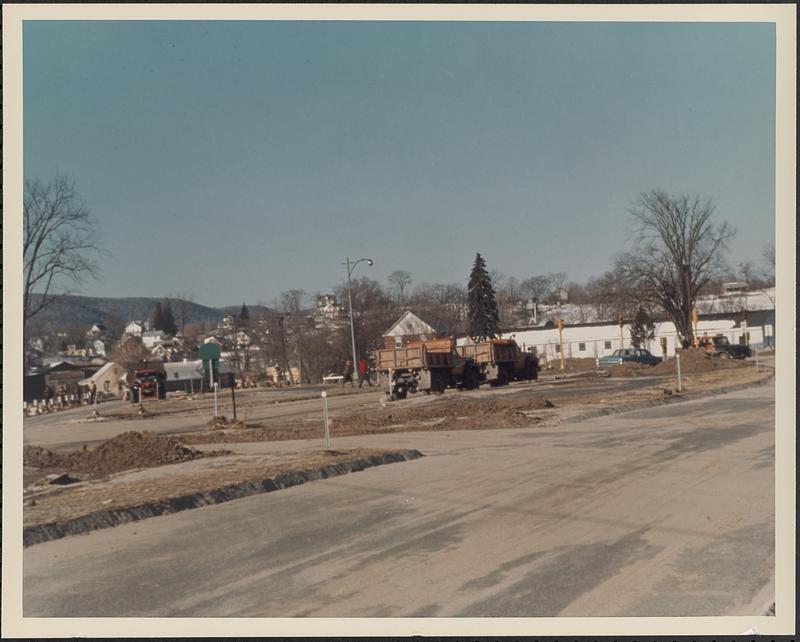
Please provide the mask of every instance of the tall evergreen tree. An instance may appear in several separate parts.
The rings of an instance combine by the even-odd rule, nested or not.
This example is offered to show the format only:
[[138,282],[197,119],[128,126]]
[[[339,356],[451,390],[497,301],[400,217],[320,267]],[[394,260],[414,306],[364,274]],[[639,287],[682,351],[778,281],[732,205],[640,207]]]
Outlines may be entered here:
[[178,331],[177,325],[169,301],[165,301],[161,306],[162,312],[162,327],[160,329],[166,334],[172,336],[176,335]]
[[499,333],[499,315],[495,295],[490,276],[486,268],[486,263],[479,253],[477,253],[470,275],[468,286],[468,334],[478,340],[494,339]]
[[151,328],[154,330],[159,330],[163,329],[164,319],[164,315],[161,303],[160,301],[157,301],[155,305],[154,311],[151,320]]
[[239,318],[243,325],[246,325],[249,321],[250,317],[249,316],[249,311],[247,307],[243,301],[239,314]]

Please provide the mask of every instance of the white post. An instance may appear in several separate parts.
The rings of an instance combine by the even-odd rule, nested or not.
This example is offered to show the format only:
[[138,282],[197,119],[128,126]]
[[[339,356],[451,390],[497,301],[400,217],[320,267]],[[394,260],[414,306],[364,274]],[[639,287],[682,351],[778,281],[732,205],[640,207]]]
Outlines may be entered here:
[[324,427],[326,450],[331,450],[330,444],[329,423],[328,415],[327,396],[326,391],[322,391],[321,395],[323,403],[323,413]]
[[681,371],[680,360],[680,352],[676,350],[676,355],[677,373],[678,383],[677,385],[679,394],[682,391]]
[[213,385],[214,403],[214,417],[216,418],[218,415],[218,399],[217,395],[218,387],[218,383],[214,381]]

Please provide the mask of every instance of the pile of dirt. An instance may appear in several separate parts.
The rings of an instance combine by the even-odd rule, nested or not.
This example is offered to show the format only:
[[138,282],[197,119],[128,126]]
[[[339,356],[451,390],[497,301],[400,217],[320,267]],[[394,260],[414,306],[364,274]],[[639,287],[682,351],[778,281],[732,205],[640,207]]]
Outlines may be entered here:
[[201,457],[229,454],[227,451],[201,452],[186,446],[175,440],[150,432],[129,431],[107,441],[93,449],[85,448],[79,452],[59,453],[32,446],[25,446],[24,453],[24,465],[41,468],[55,468],[89,476],[105,475],[135,468],[152,467],[187,461]]
[[211,418],[207,423],[209,430],[239,429],[244,429],[245,425],[243,421],[236,419],[228,419],[223,415]]
[[[684,374],[694,374],[712,372],[720,369],[739,368],[748,365],[742,360],[737,360],[721,357],[712,357],[702,350],[693,348],[680,350],[681,372]],[[676,358],[672,357],[652,368],[652,373],[658,375],[677,374],[677,365]]]

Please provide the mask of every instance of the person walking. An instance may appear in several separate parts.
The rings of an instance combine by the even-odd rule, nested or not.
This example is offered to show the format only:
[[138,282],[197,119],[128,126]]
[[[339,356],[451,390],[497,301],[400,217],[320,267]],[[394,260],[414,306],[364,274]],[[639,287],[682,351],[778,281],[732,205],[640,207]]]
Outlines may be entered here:
[[351,361],[347,360],[345,364],[344,372],[342,382],[342,386],[349,382],[352,385],[354,385],[353,376],[353,366]]
[[90,381],[88,388],[89,396],[89,404],[92,406],[95,402],[97,391],[96,383],[94,381]]
[[369,366],[368,362],[366,358],[362,357],[358,362],[359,380],[359,388],[361,388],[364,382],[368,383],[369,387],[373,387],[372,386],[369,376]]

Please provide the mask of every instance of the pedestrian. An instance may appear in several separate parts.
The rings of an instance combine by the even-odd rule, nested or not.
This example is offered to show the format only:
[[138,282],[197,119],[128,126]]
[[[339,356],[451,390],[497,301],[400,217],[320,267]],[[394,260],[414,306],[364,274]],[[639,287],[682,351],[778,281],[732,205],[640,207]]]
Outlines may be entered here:
[[92,405],[94,404],[96,399],[97,389],[95,382],[91,380],[88,387],[89,395],[89,404]]
[[352,385],[354,385],[353,376],[353,366],[351,361],[347,360],[345,364],[344,372],[342,382],[342,386],[349,382]]
[[66,397],[66,391],[63,385],[59,387],[58,392],[58,403],[59,407],[63,407],[65,405]]
[[368,362],[366,358],[362,357],[358,362],[359,380],[359,388],[361,388],[364,382],[368,383],[369,387],[373,387],[372,386],[369,375],[369,366]]

